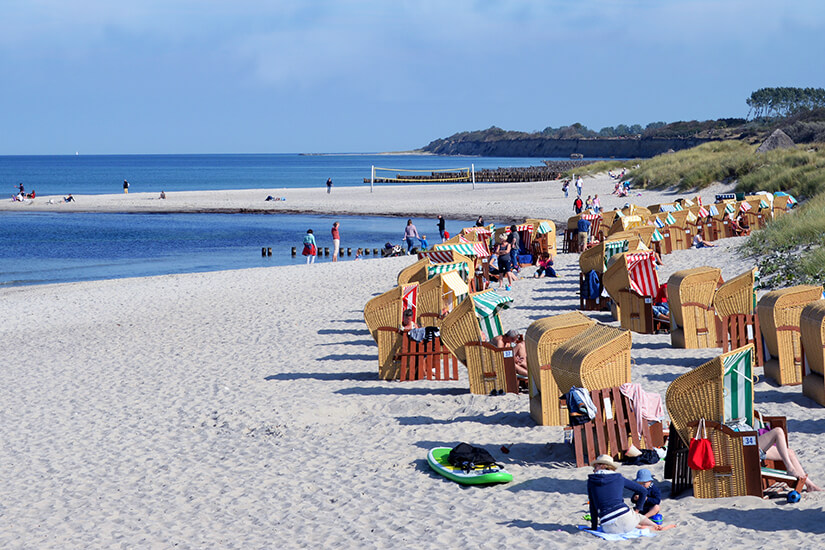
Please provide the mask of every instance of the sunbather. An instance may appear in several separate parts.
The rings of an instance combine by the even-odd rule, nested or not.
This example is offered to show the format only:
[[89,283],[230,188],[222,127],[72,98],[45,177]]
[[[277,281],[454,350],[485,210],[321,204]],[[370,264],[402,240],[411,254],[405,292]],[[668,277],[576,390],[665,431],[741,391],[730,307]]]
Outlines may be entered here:
[[420,328],[418,324],[414,319],[414,313],[412,309],[407,309],[403,312],[402,319],[402,323],[400,328],[403,330],[407,330],[415,328]]
[[[765,452],[766,458],[772,460],[783,460],[789,474],[799,477],[805,476],[806,474],[793,450],[788,447],[784,430],[779,427],[768,430],[759,430],[759,434],[757,440],[760,449]],[[822,490],[808,477],[805,482],[805,489],[810,492]]]
[[526,379],[528,375],[527,366],[527,362],[526,347],[522,337],[517,331],[512,329],[503,335],[497,336],[492,339],[491,343],[498,348],[512,348],[516,373],[519,378]]
[[692,244],[694,248],[715,247],[715,245],[705,240],[701,234],[697,232],[693,238]]

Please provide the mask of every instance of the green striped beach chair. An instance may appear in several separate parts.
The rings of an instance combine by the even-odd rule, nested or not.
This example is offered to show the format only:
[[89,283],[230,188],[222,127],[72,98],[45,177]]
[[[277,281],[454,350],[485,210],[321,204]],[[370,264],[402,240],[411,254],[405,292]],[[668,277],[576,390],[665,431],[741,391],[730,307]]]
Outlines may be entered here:
[[493,289],[476,293],[470,293],[441,323],[441,339],[450,351],[467,367],[471,393],[482,394],[498,393],[507,390],[504,354],[508,351],[493,346],[490,341],[504,333],[499,315],[502,310],[509,308],[512,298],[497,294]]

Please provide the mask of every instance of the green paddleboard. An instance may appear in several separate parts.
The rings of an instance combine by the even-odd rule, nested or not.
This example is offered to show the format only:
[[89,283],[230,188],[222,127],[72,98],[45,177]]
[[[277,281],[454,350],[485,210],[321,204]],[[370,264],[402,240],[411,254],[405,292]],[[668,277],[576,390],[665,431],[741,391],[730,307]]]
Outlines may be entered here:
[[458,467],[451,465],[448,459],[451,449],[446,447],[439,447],[429,450],[427,458],[429,466],[436,472],[449,479],[458,483],[469,485],[477,485],[497,483],[506,483],[512,481],[512,475],[503,468],[497,465],[489,466],[480,466],[469,471],[465,471]]

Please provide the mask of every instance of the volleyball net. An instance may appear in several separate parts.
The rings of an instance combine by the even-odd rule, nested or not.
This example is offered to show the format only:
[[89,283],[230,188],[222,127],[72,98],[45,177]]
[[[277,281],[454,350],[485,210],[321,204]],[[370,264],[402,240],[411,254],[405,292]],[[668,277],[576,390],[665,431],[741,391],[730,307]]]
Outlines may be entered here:
[[474,166],[433,170],[421,169],[407,169],[387,168],[371,166],[371,177],[364,181],[370,183],[371,187],[375,184],[416,183],[475,183],[475,175]]

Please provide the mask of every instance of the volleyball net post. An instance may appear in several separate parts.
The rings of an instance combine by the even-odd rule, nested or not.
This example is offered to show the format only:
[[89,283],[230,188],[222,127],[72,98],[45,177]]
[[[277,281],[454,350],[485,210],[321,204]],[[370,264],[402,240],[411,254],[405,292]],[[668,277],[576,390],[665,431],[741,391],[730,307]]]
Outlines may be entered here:
[[375,176],[375,167],[373,164],[371,167],[370,192],[372,193],[373,192]]
[[475,190],[475,182],[476,184],[475,178],[474,163],[471,164],[472,184],[472,189]]

